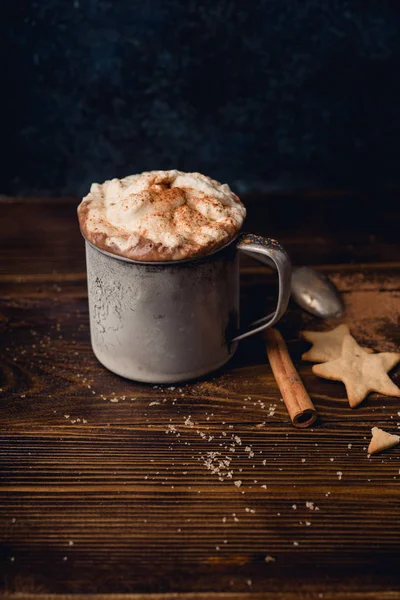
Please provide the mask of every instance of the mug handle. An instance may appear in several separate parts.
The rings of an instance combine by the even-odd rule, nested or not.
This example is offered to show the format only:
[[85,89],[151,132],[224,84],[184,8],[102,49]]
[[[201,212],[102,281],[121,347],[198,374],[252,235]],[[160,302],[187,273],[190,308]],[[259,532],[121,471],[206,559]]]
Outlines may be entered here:
[[247,254],[267,265],[276,269],[278,274],[279,286],[278,300],[275,312],[255,321],[250,324],[250,329],[236,336],[232,341],[236,342],[241,340],[274,325],[283,315],[287,307],[291,292],[291,262],[284,248],[275,240],[251,234],[241,234],[238,239],[237,246],[238,250]]

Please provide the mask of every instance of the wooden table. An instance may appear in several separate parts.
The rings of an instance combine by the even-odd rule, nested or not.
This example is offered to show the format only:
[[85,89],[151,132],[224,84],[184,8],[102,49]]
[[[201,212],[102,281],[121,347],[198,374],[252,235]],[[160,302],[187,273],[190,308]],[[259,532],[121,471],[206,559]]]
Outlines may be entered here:
[[[83,242],[77,228],[74,199],[0,198],[1,457],[1,598],[123,598],[155,600],[184,599],[279,599],[400,598],[400,449],[368,459],[366,450],[371,426],[378,425],[396,433],[400,420],[400,400],[372,394],[357,410],[349,409],[342,384],[318,379],[300,356],[308,346],[298,338],[299,329],[324,326],[292,304],[280,326],[295,363],[318,410],[321,420],[310,430],[293,429],[267,363],[262,336],[245,340],[229,366],[214,375],[186,385],[156,386],[132,383],[107,372],[95,359],[90,348]],[[248,230],[277,237],[287,248],[296,264],[313,264],[332,277],[344,295],[348,319],[358,340],[380,351],[399,347],[400,279],[398,213],[395,202],[381,196],[376,203],[349,194],[312,192],[249,198]],[[248,260],[242,268],[244,320],[262,313],[274,301],[275,279],[268,269]],[[392,377],[400,385],[400,368]]]

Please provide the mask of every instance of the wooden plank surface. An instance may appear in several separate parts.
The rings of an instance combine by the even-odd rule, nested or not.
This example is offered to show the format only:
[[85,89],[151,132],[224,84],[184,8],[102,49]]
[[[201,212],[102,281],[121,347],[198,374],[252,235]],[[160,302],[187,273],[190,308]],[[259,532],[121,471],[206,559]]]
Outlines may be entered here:
[[[232,361],[220,372],[186,385],[156,387],[126,381],[106,371],[95,359],[90,348],[83,246],[75,223],[75,200],[5,200],[0,201],[1,256],[0,461],[1,589],[11,598],[87,597],[91,594],[111,598],[232,598],[399,598],[400,585],[399,552],[400,450],[368,459],[366,449],[373,424],[396,432],[400,424],[400,400],[372,394],[357,410],[349,409],[342,384],[317,379],[300,356],[308,344],[299,340],[299,329],[323,326],[292,304],[280,325],[294,361],[321,417],[312,430],[295,430],[290,423],[267,361],[262,336],[244,341]],[[281,236],[298,264],[314,263],[331,276],[341,291],[347,307],[347,319],[359,341],[378,350],[394,350],[400,343],[400,276],[399,251],[392,212],[381,214],[373,226],[335,232],[332,223],[301,221],[299,228],[284,232],[284,216],[266,200],[250,200],[251,215],[258,211],[258,232]],[[275,279],[267,269],[247,260],[242,269],[243,320],[264,312],[273,303]],[[319,212],[321,198],[308,196],[303,203]],[[310,230],[319,241],[319,253],[310,252]],[[328,198],[328,202],[344,203],[347,197]],[[400,385],[399,368],[391,376]],[[296,211],[298,199],[288,199]]]
[[[277,238],[285,245],[295,264],[322,265],[399,261],[398,232],[398,197],[382,194],[371,199],[367,195],[351,197],[347,194],[319,195],[310,193],[291,197],[284,194],[250,198],[246,202],[248,213],[245,225],[246,231]],[[31,274],[84,273],[85,268],[82,239],[77,226],[76,208],[79,201],[73,198],[15,199],[0,196],[0,208],[2,216],[0,246],[0,274]]]

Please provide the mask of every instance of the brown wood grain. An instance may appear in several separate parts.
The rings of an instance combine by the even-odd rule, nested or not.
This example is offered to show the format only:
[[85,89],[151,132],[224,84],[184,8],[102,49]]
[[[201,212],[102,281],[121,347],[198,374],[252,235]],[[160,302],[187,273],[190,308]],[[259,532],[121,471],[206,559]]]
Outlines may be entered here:
[[[274,194],[245,198],[248,214],[245,224],[245,231],[277,238],[285,245],[295,264],[326,265],[357,263],[391,262],[400,260],[398,242],[398,197],[382,194],[378,199],[346,194],[327,193],[316,197],[314,192],[299,194]],[[0,274],[32,274],[84,273],[85,268],[82,238],[78,229],[76,211],[79,200],[72,198],[9,198],[0,196],[0,208],[2,216],[0,246]],[[375,210],[377,206],[386,210]]]
[[[398,600],[400,593],[395,591],[359,592],[327,592],[323,593],[295,592],[281,592],[277,591],[272,593],[268,592],[255,593],[251,592],[237,593],[233,592],[209,593],[188,593],[183,596],[187,600],[209,600],[210,597],[216,600],[312,600],[315,598],[322,598],[326,600],[373,600],[377,598],[381,600]],[[7,594],[2,597],[5,600],[92,600],[175,600],[180,597],[176,593],[146,594],[78,594],[16,594]]]
[[[1,200],[0,205],[1,272],[0,277],[0,479],[0,584],[4,598],[124,598],[153,600],[230,598],[325,599],[400,598],[400,583],[400,453],[398,449],[368,459],[366,450],[373,425],[395,432],[400,425],[400,400],[372,394],[356,411],[349,408],[342,384],[318,379],[300,356],[308,346],[298,335],[301,328],[319,328],[323,325],[292,304],[279,327],[287,342],[293,361],[319,413],[319,421],[309,430],[297,430],[292,427],[269,366],[262,337],[246,339],[227,367],[211,376],[183,385],[158,387],[123,380],[104,369],[94,357],[90,347],[83,248],[75,223],[75,200]],[[325,239],[321,220],[321,251],[313,261],[339,285],[359,341],[381,351],[399,345],[400,277],[399,251],[391,230],[372,244],[364,230],[345,233],[359,245],[347,250],[356,262],[341,264],[346,257],[343,234],[329,229]],[[243,320],[264,312],[274,302],[275,278],[268,270],[248,260],[242,270]],[[301,265],[310,255],[308,228],[284,234]],[[275,222],[281,227],[284,220],[274,207]],[[391,376],[400,385],[400,367]],[[264,225],[256,232],[267,233]]]

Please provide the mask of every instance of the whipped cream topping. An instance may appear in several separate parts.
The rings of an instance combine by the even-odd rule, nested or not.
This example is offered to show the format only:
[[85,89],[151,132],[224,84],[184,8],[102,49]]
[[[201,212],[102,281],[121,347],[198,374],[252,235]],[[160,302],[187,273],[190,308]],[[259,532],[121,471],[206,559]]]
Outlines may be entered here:
[[175,170],[145,172],[141,174],[92,184],[90,192],[82,201],[78,208],[78,212],[81,229],[87,239],[96,245],[109,251],[136,260],[151,261],[177,260],[206,254],[225,244],[239,232],[246,214],[245,207],[228,186],[199,173],[186,173]]

